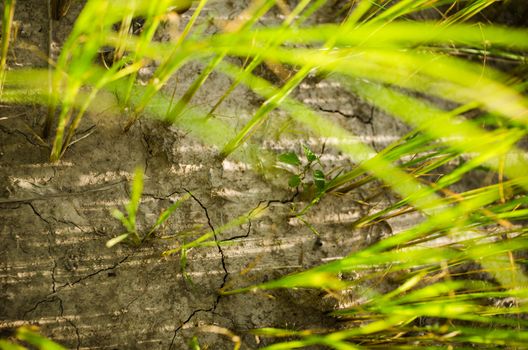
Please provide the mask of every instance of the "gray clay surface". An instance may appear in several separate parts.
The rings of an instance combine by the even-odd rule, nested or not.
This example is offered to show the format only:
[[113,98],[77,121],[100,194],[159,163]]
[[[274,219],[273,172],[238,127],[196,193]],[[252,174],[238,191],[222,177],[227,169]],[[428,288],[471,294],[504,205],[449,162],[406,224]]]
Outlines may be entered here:
[[[357,203],[380,190],[373,185],[371,194],[352,192],[339,197],[328,196],[305,217],[320,233],[319,238],[304,224],[291,218],[291,213],[307,204],[308,194],[295,195],[286,185],[288,177],[282,173],[266,176],[252,169],[251,165],[231,159],[219,161],[217,148],[203,143],[177,127],[168,128],[155,120],[143,118],[127,134],[122,131],[127,118],[105,110],[91,111],[83,121],[78,134],[89,135],[70,147],[61,161],[55,164],[48,163],[50,149],[34,135],[40,133],[46,111],[45,107],[1,105],[0,115],[0,329],[29,324],[39,325],[43,334],[71,349],[185,349],[192,336],[198,336],[203,349],[229,349],[234,346],[227,337],[204,331],[203,325],[223,327],[242,337],[244,350],[268,345],[270,340],[253,336],[246,331],[259,327],[312,328],[332,328],[340,325],[327,314],[340,303],[335,298],[307,290],[261,292],[224,296],[217,294],[220,288],[232,289],[266,281],[334,259],[373,243],[391,231],[388,223],[361,231],[348,228],[352,221],[393,199],[382,190],[368,208]],[[294,93],[296,97],[326,117],[338,123],[378,150],[405,133],[407,128],[334,85],[309,79]],[[146,169],[145,187],[138,220],[141,228],[146,229],[162,210],[189,191],[193,194],[159,232],[157,236],[168,236],[183,232],[195,233],[166,239],[157,238],[138,248],[120,244],[108,250],[105,241],[122,233],[123,227],[110,215],[114,208],[122,208],[129,195],[129,187],[134,168],[139,165]],[[48,53],[48,23],[45,1],[19,0],[15,18],[21,25],[20,43],[29,43],[45,57]],[[260,217],[217,234],[216,242],[230,243],[190,250],[186,270],[193,283],[182,277],[179,254],[163,257],[162,252],[209,230],[216,230],[234,219],[264,206],[267,210]],[[240,125],[258,106],[259,98],[240,86],[218,112],[235,125]],[[301,149],[301,142],[286,133],[277,135],[277,128],[269,124],[253,140],[254,144],[277,152]],[[212,106],[230,82],[228,78],[214,74],[195,99],[205,106]],[[67,16],[54,24],[53,38],[57,46],[65,39],[83,4],[75,1]],[[46,61],[21,45],[15,45],[16,62],[11,58],[12,67],[46,67]],[[223,13],[232,18],[244,8],[244,1],[213,1],[205,13]],[[321,157],[329,168],[353,165],[344,157],[327,146]],[[181,85],[188,86],[196,75],[196,65],[188,65],[177,75]],[[310,139],[305,142],[319,152],[324,140]],[[279,110],[274,116],[282,127],[290,120]]]

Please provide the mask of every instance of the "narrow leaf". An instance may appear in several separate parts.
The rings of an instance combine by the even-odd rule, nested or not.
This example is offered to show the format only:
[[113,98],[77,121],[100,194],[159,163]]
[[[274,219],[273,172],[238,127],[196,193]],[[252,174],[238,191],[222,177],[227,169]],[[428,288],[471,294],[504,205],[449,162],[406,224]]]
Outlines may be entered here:
[[139,206],[141,196],[143,189],[143,180],[144,174],[142,168],[138,167],[135,170],[133,182],[132,186],[131,195],[130,201],[127,207],[128,212],[130,219],[135,218],[135,215]]
[[190,194],[185,194],[185,195],[170,206],[160,214],[156,222],[152,227],[148,234],[147,233],[147,237],[149,236],[167,220],[178,207],[180,207],[183,202],[190,198]]
[[106,247],[109,248],[117,244],[126,239],[129,235],[129,233],[125,233],[125,234],[120,235],[111,239],[106,242]]
[[11,343],[5,340],[1,340],[0,338],[0,349],[3,350],[26,350],[26,348],[22,347],[22,346]]

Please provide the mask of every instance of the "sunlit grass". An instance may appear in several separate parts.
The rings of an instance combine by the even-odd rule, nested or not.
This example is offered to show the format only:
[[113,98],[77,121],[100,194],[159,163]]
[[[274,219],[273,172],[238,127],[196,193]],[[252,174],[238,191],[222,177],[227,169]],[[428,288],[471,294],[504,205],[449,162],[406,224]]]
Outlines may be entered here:
[[156,232],[170,217],[181,205],[185,201],[191,197],[190,193],[184,195],[160,213],[157,219],[143,235],[138,232],[137,214],[140,206],[144,183],[144,172],[142,168],[137,168],[134,173],[134,177],[131,186],[129,202],[125,206],[125,213],[118,209],[114,209],[112,213],[113,217],[120,221],[123,226],[126,230],[126,232],[107,241],[106,246],[109,248],[121,242],[126,240],[137,246],[151,238]]
[[[332,147],[346,155],[353,165],[328,177],[322,172],[310,202],[293,215],[317,232],[304,217],[324,196],[341,195],[378,182],[380,191],[391,190],[399,198],[395,203],[364,215],[349,226],[346,232],[417,211],[421,220],[411,227],[343,258],[275,281],[220,291],[226,295],[275,288],[319,288],[338,300],[346,292],[368,295],[332,313],[343,320],[342,328],[323,330],[283,330],[268,328],[254,331],[260,336],[288,337],[267,349],[289,349],[318,345],[339,349],[385,348],[453,348],[523,346],[528,338],[525,321],[528,281],[520,257],[528,247],[523,221],[527,220],[528,160],[520,142],[526,138],[528,126],[528,102],[525,76],[512,76],[476,59],[497,57],[515,65],[526,64],[528,30],[465,22],[495,2],[487,0],[353,1],[342,8],[343,19],[338,23],[308,24],[325,2],[302,0],[276,24],[265,28],[257,23],[278,4],[272,0],[255,0],[239,17],[218,26],[218,34],[207,35],[199,24],[208,1],[199,0],[179,37],[168,43],[153,42],[154,34],[170,10],[187,8],[190,1],[88,1],[63,48],[55,67],[50,97],[45,71],[10,71],[5,74],[5,88],[0,98],[6,103],[45,103],[52,99],[44,130],[54,129],[50,159],[57,162],[67,151],[81,121],[95,101],[109,95],[118,96],[117,109],[129,119],[122,127],[128,131],[142,115],[166,121],[219,150],[219,159],[246,157],[240,148],[249,145],[278,108],[289,115],[310,136],[332,140]],[[379,152],[293,96],[305,78],[315,76],[337,85],[411,127],[411,133]],[[178,206],[173,204],[143,236],[137,232],[136,217],[141,195],[141,173],[137,171],[125,212],[115,212],[127,232],[109,241],[109,247],[126,239],[138,245],[155,231]],[[179,254],[184,269],[188,250],[225,244],[215,235],[259,217],[264,209],[257,208],[214,230],[199,230],[164,255]],[[215,117],[220,105],[241,85],[265,100],[248,119],[229,123]],[[214,72],[227,76],[231,82],[213,105],[200,108],[192,101]],[[177,100],[163,89],[189,61],[202,64],[202,70]],[[455,190],[479,170],[492,175],[493,181],[473,189]],[[1,71],[5,71],[12,8],[4,12]],[[288,73],[273,82],[254,73],[259,65],[281,67]],[[281,158],[256,148],[260,164],[254,171],[269,172]],[[137,74],[149,59],[157,61],[156,71],[144,87],[136,83]],[[392,290],[383,294],[365,283],[374,278],[397,280]],[[114,61],[106,68],[94,63],[103,47],[114,47]],[[474,271],[456,272],[470,262],[478,265],[490,280],[478,281],[472,277]],[[440,19],[429,22],[414,21],[409,15],[422,10],[434,11]],[[142,33],[133,36],[127,29],[133,18],[140,16],[146,20]],[[496,305],[499,300],[513,299],[511,306]],[[229,331],[218,328],[213,331],[234,338]],[[359,274],[355,280],[346,277],[351,271]],[[289,186],[304,189],[299,180]],[[479,118],[469,118],[468,113],[477,113]],[[244,64],[232,64],[236,57]],[[112,27],[120,22],[119,32]]]
[[2,95],[5,76],[6,66],[9,49],[10,42],[12,37],[13,21],[14,12],[15,8],[16,0],[4,0],[3,5],[4,10],[2,20],[2,38],[1,42],[0,63],[0,96]]

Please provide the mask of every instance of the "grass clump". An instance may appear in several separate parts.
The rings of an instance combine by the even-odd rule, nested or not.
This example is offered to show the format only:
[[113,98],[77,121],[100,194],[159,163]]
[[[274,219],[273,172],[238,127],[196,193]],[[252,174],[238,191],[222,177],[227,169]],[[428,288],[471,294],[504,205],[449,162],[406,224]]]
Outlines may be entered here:
[[161,212],[156,221],[144,235],[139,234],[137,224],[137,214],[139,207],[143,190],[144,176],[144,171],[140,168],[136,168],[131,188],[131,193],[129,202],[125,206],[125,213],[116,208],[112,213],[112,216],[120,221],[127,231],[124,233],[107,241],[106,246],[109,248],[125,240],[129,240],[133,245],[138,245],[152,237],[152,236],[184,201],[190,198],[190,194],[185,194],[166,209]]

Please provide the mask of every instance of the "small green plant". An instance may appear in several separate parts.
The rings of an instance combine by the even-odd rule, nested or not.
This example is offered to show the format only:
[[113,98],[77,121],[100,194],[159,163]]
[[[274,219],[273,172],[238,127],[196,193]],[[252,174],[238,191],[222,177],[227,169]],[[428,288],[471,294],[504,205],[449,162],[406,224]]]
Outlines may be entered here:
[[288,182],[288,186],[292,188],[297,188],[301,185],[306,188],[306,187],[315,186],[317,194],[318,194],[324,191],[327,184],[326,177],[320,158],[307,146],[303,145],[304,160],[302,159],[294,152],[288,152],[280,154],[277,159],[286,166],[282,168],[291,173]]
[[143,190],[143,183],[144,173],[142,168],[136,168],[132,184],[130,200],[125,206],[125,213],[118,209],[115,209],[112,213],[113,217],[119,220],[127,231],[124,233],[107,241],[106,246],[111,247],[127,239],[134,245],[138,245],[150,238],[155,231],[163,224],[182,203],[191,196],[187,193],[161,213],[156,221],[147,232],[146,234],[142,235],[138,232],[137,223],[137,214]]

